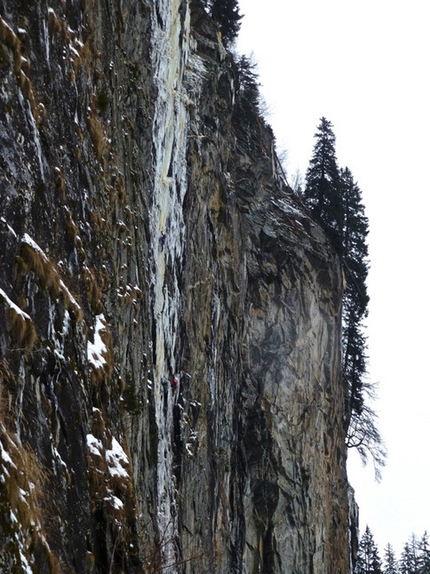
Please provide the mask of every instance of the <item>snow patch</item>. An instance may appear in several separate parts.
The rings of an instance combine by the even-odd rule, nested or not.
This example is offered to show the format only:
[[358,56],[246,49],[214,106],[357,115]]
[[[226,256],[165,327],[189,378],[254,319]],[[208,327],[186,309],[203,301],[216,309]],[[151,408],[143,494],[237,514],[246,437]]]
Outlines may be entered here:
[[94,343],[88,340],[87,345],[87,354],[88,362],[96,369],[102,368],[106,363],[105,355],[107,354],[107,348],[105,344],[102,339],[101,333],[106,330],[106,322],[103,314],[101,314],[96,316],[96,320],[94,338]]
[[303,213],[298,209],[293,206],[285,199],[278,199],[277,202],[273,202],[276,204],[281,208],[284,213],[289,214],[295,217],[295,218],[299,218],[302,219],[303,217]]
[[6,462],[7,464],[16,468],[16,467],[7,451],[5,450],[3,445],[1,441],[0,442],[0,456],[3,462]]
[[17,235],[13,228],[9,225],[5,218],[2,216],[1,218],[0,216],[0,221],[5,225],[7,226],[8,230],[13,236],[16,240],[17,239]]
[[20,315],[23,320],[27,321],[31,321],[31,317],[26,313],[23,311],[14,303],[12,301],[6,294],[3,289],[0,288],[0,298],[4,298],[3,299],[5,303],[8,307],[13,309],[17,315]]
[[108,497],[103,498],[106,502],[110,502],[115,509],[119,510],[123,508],[124,506],[123,502],[116,496],[112,494]]
[[25,233],[22,239],[22,242],[29,245],[33,250],[38,252],[46,263],[50,262],[49,261],[46,255],[42,249],[31,237],[28,233]]
[[112,448],[106,451],[106,458],[111,476],[115,476],[124,478],[128,478],[129,475],[122,465],[128,465],[129,461],[127,456],[118,441],[113,437],[112,440]]
[[102,442],[95,437],[91,434],[89,433],[86,437],[87,446],[92,455],[98,456],[102,456],[101,451],[102,453],[103,447]]

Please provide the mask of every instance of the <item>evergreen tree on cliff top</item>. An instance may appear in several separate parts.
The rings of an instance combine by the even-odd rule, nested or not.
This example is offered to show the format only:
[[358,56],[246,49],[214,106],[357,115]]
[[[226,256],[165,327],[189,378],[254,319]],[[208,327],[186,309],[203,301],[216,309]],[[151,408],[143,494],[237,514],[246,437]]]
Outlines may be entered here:
[[226,43],[230,43],[234,41],[238,34],[241,26],[240,21],[242,17],[239,12],[238,0],[213,0],[211,4],[210,11],[211,16],[217,21],[220,27],[221,33]]
[[346,288],[343,301],[343,374],[348,391],[347,400],[347,414],[349,418],[354,412],[361,416],[363,406],[363,382],[367,372],[366,339],[363,331],[362,320],[367,316],[369,298],[367,293],[368,255],[367,237],[368,233],[368,220],[364,213],[364,208],[361,198],[361,191],[355,182],[349,169],[341,169],[339,190],[341,198],[343,218],[341,230],[341,253],[345,269],[346,283]]
[[321,224],[342,259],[346,281],[346,286],[343,300],[342,323],[342,373],[345,391],[345,425],[347,432],[347,446],[357,448],[364,462],[370,452],[375,465],[376,478],[380,475],[379,468],[385,465],[385,453],[380,435],[375,425],[376,415],[365,402],[365,394],[372,398],[373,386],[365,382],[367,371],[367,343],[363,325],[363,321],[367,314],[369,298],[367,293],[368,257],[367,237],[368,233],[368,220],[365,215],[360,190],[348,168],[339,169],[335,149],[335,138],[331,122],[322,117],[315,136],[316,141],[306,176],[306,184],[304,198],[313,215]]
[[309,167],[306,174],[306,185],[304,197],[311,210],[312,214],[322,225],[342,259],[346,278],[346,288],[343,300],[343,328],[342,332],[343,362],[342,370],[346,393],[346,424],[348,425],[353,414],[360,416],[363,410],[364,401],[363,397],[364,379],[367,371],[366,340],[361,322],[367,315],[368,297],[366,284],[368,269],[368,250],[367,246],[368,222],[361,199],[361,192],[348,167],[339,171],[335,148],[335,138],[331,122],[322,117],[315,136],[316,141]]
[[311,210],[313,216],[319,220],[337,248],[341,247],[341,231],[343,215],[340,193],[340,176],[335,149],[335,138],[330,121],[323,117],[320,122],[315,135],[316,141],[313,152],[306,175],[306,185],[304,197]]

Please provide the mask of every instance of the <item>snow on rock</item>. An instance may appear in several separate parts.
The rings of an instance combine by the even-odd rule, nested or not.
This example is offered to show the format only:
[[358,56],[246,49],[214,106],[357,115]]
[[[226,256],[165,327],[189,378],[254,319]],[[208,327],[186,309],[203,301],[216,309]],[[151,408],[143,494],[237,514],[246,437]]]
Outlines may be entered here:
[[128,458],[118,441],[113,436],[112,441],[112,448],[106,451],[106,458],[110,474],[113,476],[128,478],[128,472],[125,470],[123,465],[128,465],[129,463]]
[[102,338],[102,333],[106,328],[106,322],[103,314],[101,314],[96,316],[95,330],[94,335],[94,343],[88,340],[87,345],[87,354],[88,362],[96,369],[102,368],[106,364],[106,360],[105,356],[107,353],[107,348]]
[[119,510],[123,508],[124,507],[124,503],[116,496],[112,494],[111,495],[107,497],[106,496],[104,500],[109,503],[117,510]]
[[88,448],[90,453],[96,456],[102,456],[102,452],[103,448],[102,442],[95,437],[91,434],[89,433],[86,437],[87,446]]
[[48,262],[48,259],[44,252],[38,244],[31,237],[28,233],[25,233],[22,239],[22,242],[27,244],[31,246],[33,250],[38,252],[41,256],[44,261]]
[[4,303],[10,308],[25,321],[31,321],[31,320],[30,316],[19,308],[7,295],[4,291],[4,290],[0,288],[0,298],[3,299]]
[[0,221],[6,226],[8,230],[15,239],[17,239],[17,235],[13,228],[9,225],[5,218],[2,216],[1,218],[0,216]]

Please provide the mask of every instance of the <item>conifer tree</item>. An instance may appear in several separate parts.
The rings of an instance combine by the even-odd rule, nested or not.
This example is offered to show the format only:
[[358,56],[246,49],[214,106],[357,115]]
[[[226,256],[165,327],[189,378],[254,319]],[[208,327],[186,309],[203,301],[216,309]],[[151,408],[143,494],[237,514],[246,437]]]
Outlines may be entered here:
[[430,550],[427,531],[425,531],[420,541],[419,546],[419,556],[418,560],[419,568],[419,574],[430,574]]
[[420,550],[420,542],[414,533],[413,533],[410,538],[410,546],[412,558],[413,570],[413,574],[419,574]]
[[257,68],[256,63],[246,56],[242,55],[237,62],[239,93],[240,101],[244,101],[255,110],[258,110],[260,95]]
[[349,169],[345,168],[340,171],[340,186],[339,191],[343,217],[341,231],[341,248],[346,280],[346,288],[343,301],[343,373],[344,381],[347,392],[347,419],[348,423],[353,412],[360,416],[363,409],[364,401],[363,392],[364,380],[367,371],[366,338],[364,334],[362,321],[367,316],[369,298],[367,292],[368,258],[368,248],[366,239],[368,234],[368,220],[365,215],[360,190]]
[[351,287],[349,297],[353,301],[359,315],[364,317],[367,312],[368,299],[366,283],[368,271],[368,248],[367,244],[368,228],[368,219],[365,214],[361,191],[354,179],[349,168],[343,168],[340,173],[340,191],[343,217],[342,222],[342,252],[343,258],[348,267]]
[[343,299],[342,324],[342,348],[343,352],[342,373],[345,392],[345,429],[347,433],[347,446],[357,448],[364,463],[370,453],[374,461],[376,478],[380,478],[380,469],[385,463],[385,453],[380,435],[375,424],[376,415],[364,399],[373,397],[373,386],[366,382],[367,368],[367,342],[364,330],[363,321],[367,315],[369,298],[367,293],[368,257],[367,237],[368,233],[368,220],[365,214],[360,190],[349,169],[339,169],[336,156],[335,139],[331,122],[322,117],[315,136],[316,141],[306,176],[306,184],[304,198],[313,215],[322,225],[342,259],[346,281],[346,287]]
[[401,554],[399,564],[399,570],[400,574],[418,574],[417,569],[416,558],[414,549],[409,542],[404,545],[404,548]]
[[368,261],[368,248],[367,244],[368,222],[362,201],[361,191],[348,168],[343,168],[340,173],[340,190],[343,217],[341,233],[342,240],[341,251],[346,281],[346,287],[343,300],[343,314],[342,344],[343,352],[342,372],[345,391],[345,426],[347,430],[347,446],[356,447],[364,463],[370,454],[373,460],[376,480],[381,478],[380,470],[385,464],[386,454],[381,437],[376,425],[377,416],[368,404],[374,397],[374,385],[366,381],[367,373],[367,340],[365,335],[363,321],[367,317],[369,299],[367,291]]
[[383,574],[398,574],[397,563],[395,557],[394,551],[390,543],[388,543],[385,550],[384,561]]
[[306,185],[304,193],[304,197],[314,217],[319,220],[331,238],[334,245],[339,249],[341,245],[341,232],[343,216],[340,192],[340,176],[335,149],[335,138],[331,122],[322,116],[315,135],[316,141],[311,159],[306,174]]
[[377,546],[374,541],[373,535],[367,525],[366,529],[360,540],[357,556],[357,561],[354,574],[382,574],[382,568]]
[[239,12],[238,0],[213,0],[211,6],[211,15],[219,24],[222,36],[226,43],[230,43],[234,41],[238,34],[241,26],[240,21],[242,17]]

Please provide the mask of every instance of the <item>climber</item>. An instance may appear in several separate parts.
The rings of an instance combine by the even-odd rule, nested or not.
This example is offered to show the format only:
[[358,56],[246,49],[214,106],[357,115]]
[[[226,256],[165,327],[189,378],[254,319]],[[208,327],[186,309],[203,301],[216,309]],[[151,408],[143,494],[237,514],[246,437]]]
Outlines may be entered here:
[[164,231],[159,238],[159,240],[161,247],[162,252],[164,249],[165,242],[166,238],[166,234]]
[[174,390],[178,387],[178,382],[175,377],[173,377],[171,382],[172,384],[173,391]]

